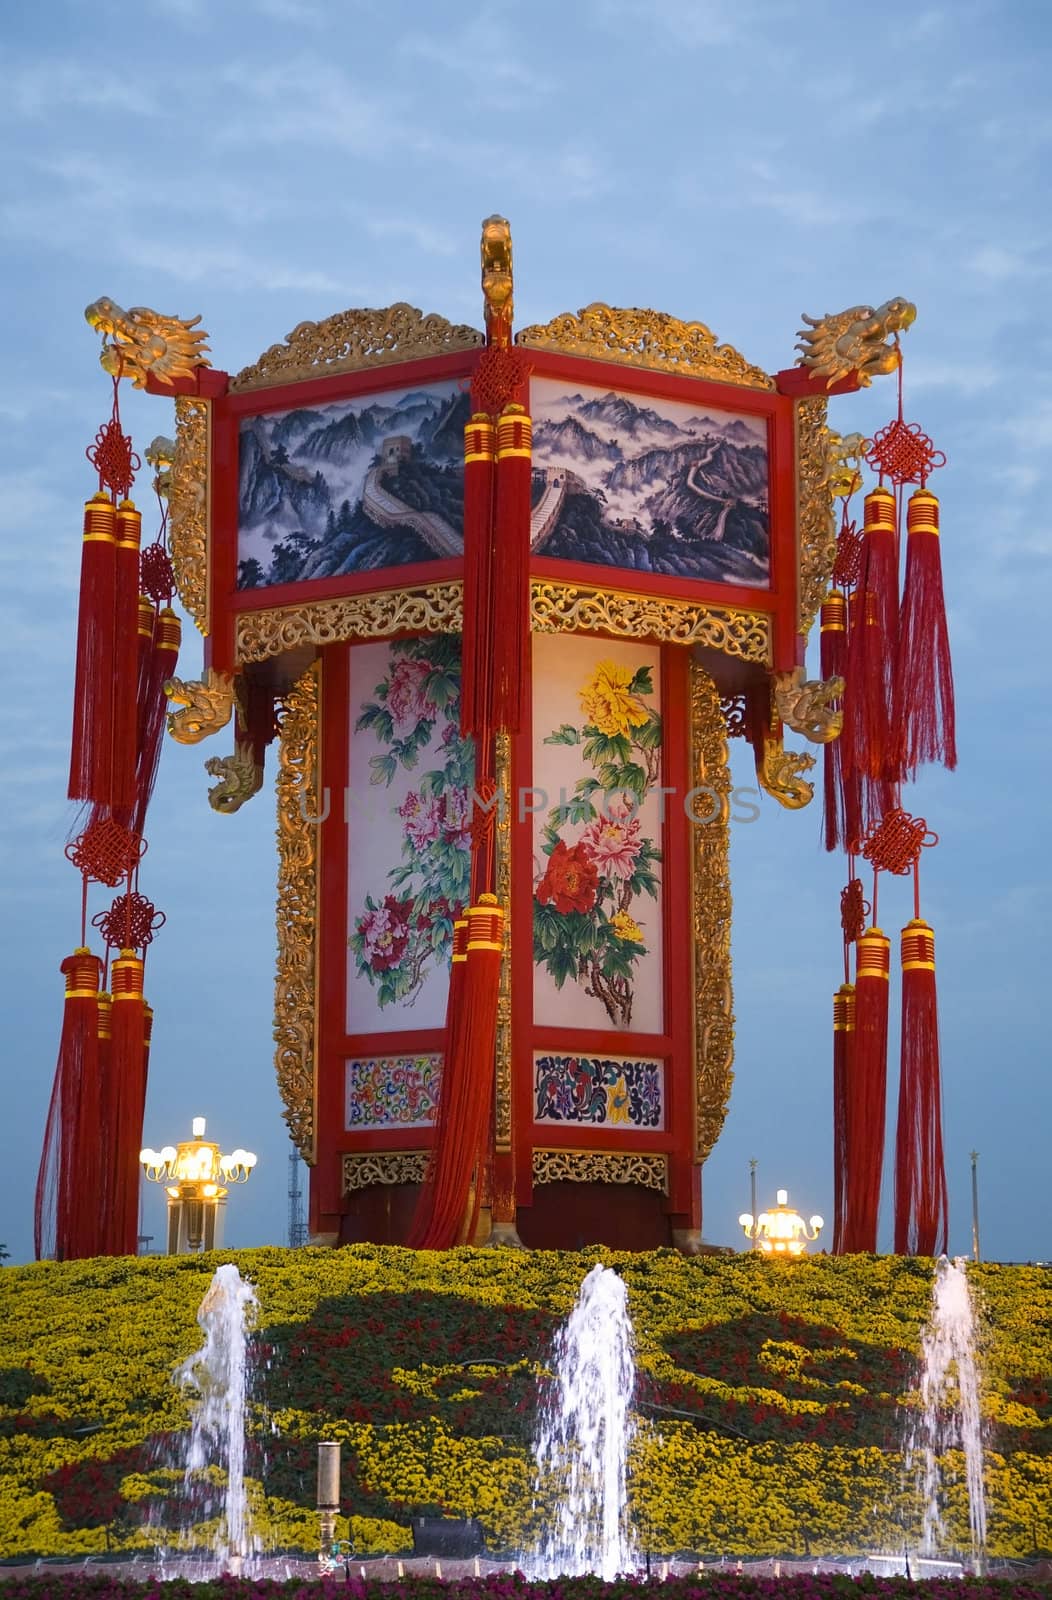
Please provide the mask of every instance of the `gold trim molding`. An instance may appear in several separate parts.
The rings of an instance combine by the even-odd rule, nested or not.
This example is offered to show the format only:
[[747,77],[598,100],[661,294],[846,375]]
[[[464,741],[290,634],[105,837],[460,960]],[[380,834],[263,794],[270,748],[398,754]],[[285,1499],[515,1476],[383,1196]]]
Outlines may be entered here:
[[691,781],[697,786],[706,785],[719,797],[720,813],[712,820],[692,826],[692,931],[695,1001],[694,1034],[695,1098],[694,1133],[695,1161],[704,1162],[710,1154],[724,1125],[733,1081],[734,1028],[731,953],[732,902],[729,860],[729,809],[732,784],[724,720],[718,690],[709,674],[694,660],[690,668]]
[[531,625],[534,631],[549,633],[582,631],[711,648],[741,660],[769,665],[772,653],[770,615],[764,613],[565,584],[535,579],[531,587]]
[[277,1080],[292,1141],[308,1164],[316,1160],[316,1094],[318,856],[319,740],[321,697],[321,664],[315,661],[287,696],[280,731],[277,785],[278,845],[277,942],[274,1035]]
[[359,1154],[344,1154],[342,1160],[342,1192],[344,1196],[375,1185],[390,1184],[423,1183],[426,1173],[429,1153],[425,1150],[418,1151],[370,1152]]
[[[538,633],[588,632],[682,644],[698,644],[750,663],[771,664],[771,619],[767,613],[724,608],[534,579],[531,584],[531,628]],[[459,633],[462,628],[462,583],[455,580],[425,588],[389,591],[309,603],[299,607],[241,612],[236,621],[236,650],[238,663],[262,660],[289,651],[361,639],[375,639],[414,633]]]
[[209,631],[208,597],[209,437],[210,401],[179,395],[175,401],[176,423],[176,441],[168,494],[169,506],[169,543],[179,600],[201,633],[206,636]]
[[[512,1013],[511,940],[506,938],[502,953],[498,992],[495,1061],[495,1149],[499,1152],[511,1151],[512,1143]],[[495,775],[499,797],[496,824],[496,891],[499,902],[505,911],[507,928],[512,926],[511,819],[512,792],[511,779],[511,738],[506,732],[496,734]]]
[[557,1149],[534,1149],[532,1156],[532,1177],[535,1185],[564,1181],[618,1184],[635,1184],[668,1195],[668,1163],[664,1154],[621,1153]]
[[230,380],[230,391],[241,392],[478,348],[485,343],[485,334],[469,326],[453,324],[438,314],[425,314],[403,301],[385,308],[347,309],[318,322],[304,321],[297,325],[282,343],[275,344]]
[[817,615],[829,585],[836,553],[836,520],[828,480],[828,455],[827,400],[823,397],[798,400],[795,407],[795,426],[797,485],[797,531],[799,595],[798,631],[806,637]]
[[770,391],[775,389],[775,380],[760,368],[752,365],[731,345],[720,345],[709,328],[701,322],[685,322],[666,313],[636,308],[616,308],[596,301],[575,314],[564,313],[546,324],[528,326],[515,336],[516,345]]
[[309,603],[299,607],[241,612],[236,621],[235,646],[238,663],[257,661],[305,647],[317,647],[358,639],[379,639],[406,633],[459,633],[462,629],[462,583],[458,580],[423,588],[387,591]]

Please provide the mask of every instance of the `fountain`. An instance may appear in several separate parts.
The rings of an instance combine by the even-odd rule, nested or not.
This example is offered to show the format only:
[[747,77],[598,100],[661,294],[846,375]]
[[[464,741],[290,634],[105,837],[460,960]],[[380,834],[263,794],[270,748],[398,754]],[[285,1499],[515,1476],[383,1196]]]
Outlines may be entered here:
[[[257,1302],[253,1287],[242,1279],[236,1265],[228,1262],[217,1269],[196,1316],[206,1338],[202,1347],[175,1371],[174,1382],[197,1389],[200,1397],[193,1404],[193,1417],[184,1479],[187,1496],[207,1514],[219,1509],[220,1515],[213,1544],[218,1571],[239,1572],[246,1557],[258,1552],[258,1543],[253,1538],[245,1486],[245,1432],[249,1361],[249,1336]],[[215,1466],[226,1475],[221,1495],[216,1497],[204,1471]]]
[[979,1371],[976,1358],[976,1321],[963,1258],[951,1261],[942,1256],[936,1265],[931,1316],[921,1340],[920,1413],[907,1446],[907,1470],[914,1473],[924,1502],[920,1554],[935,1557],[945,1545],[942,1511],[943,1492],[941,1458],[947,1449],[959,1448],[964,1456],[973,1564],[982,1567],[987,1534]]
[[542,1407],[535,1449],[538,1483],[548,1475],[566,1480],[555,1517],[544,1539],[535,1565],[538,1576],[594,1573],[608,1580],[635,1567],[636,1561],[627,1519],[627,1457],[634,1430],[632,1403],[635,1381],[632,1329],[625,1286],[618,1274],[598,1264],[585,1277],[572,1313],[556,1337],[554,1349],[555,1377]]

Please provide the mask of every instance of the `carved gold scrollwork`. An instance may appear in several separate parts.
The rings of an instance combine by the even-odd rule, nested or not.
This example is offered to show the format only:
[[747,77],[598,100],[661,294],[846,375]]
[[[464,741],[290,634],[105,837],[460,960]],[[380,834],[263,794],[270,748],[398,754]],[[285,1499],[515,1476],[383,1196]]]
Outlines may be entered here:
[[484,343],[484,334],[468,326],[453,324],[439,314],[426,314],[402,301],[386,308],[347,309],[319,322],[301,321],[284,342],[271,346],[261,357],[230,380],[230,391],[244,391],[476,348]]
[[618,1153],[553,1149],[534,1149],[532,1156],[532,1172],[534,1185],[564,1181],[618,1184],[634,1184],[668,1194],[667,1158],[660,1154],[654,1155],[631,1152]]
[[[510,1151],[512,1140],[512,1037],[511,940],[506,938],[502,955],[498,994],[495,1064],[495,1146],[498,1151]],[[506,926],[511,927],[511,802],[511,742],[508,733],[499,733],[496,738],[495,773],[499,796],[496,826],[496,894],[506,916]]]
[[795,402],[797,486],[797,516],[799,595],[798,631],[806,637],[817,615],[828,588],[836,553],[836,525],[832,496],[828,481],[828,432],[826,426],[827,401],[823,398],[809,398]]
[[732,346],[718,344],[712,332],[701,322],[685,322],[666,313],[636,308],[614,308],[596,301],[575,314],[564,313],[545,325],[531,325],[516,334],[516,344],[629,365],[679,373],[688,376],[768,390],[775,389],[774,379],[761,369],[748,363]]
[[292,1140],[308,1163],[315,1160],[317,969],[317,886],[319,773],[318,769],[321,666],[317,661],[303,674],[286,699],[280,730],[277,786],[278,844],[277,947],[274,1036],[276,1074]]
[[734,1022],[731,971],[732,905],[729,860],[729,808],[732,783],[720,697],[714,681],[696,661],[691,663],[690,679],[691,784],[715,793],[719,803],[718,813],[709,820],[700,820],[713,809],[711,802],[704,813],[699,810],[692,829],[692,924],[695,1006],[695,1118],[694,1137],[695,1161],[704,1162],[715,1145],[726,1116],[733,1079]]
[[375,1185],[388,1184],[423,1183],[426,1174],[428,1151],[345,1153],[342,1162],[342,1194],[346,1195]]
[[414,589],[383,592],[304,604],[296,608],[242,612],[236,622],[236,649],[238,662],[258,661],[306,646],[318,647],[354,639],[379,639],[403,633],[459,633],[462,628],[462,583],[456,581]]
[[176,421],[175,458],[170,470],[169,489],[169,545],[179,599],[201,633],[207,635],[209,631],[208,598],[208,556],[209,401],[180,395],[175,401]]
[[531,624],[534,631],[552,633],[577,631],[607,633],[622,637],[654,639],[677,644],[700,644],[742,660],[769,664],[771,649],[770,617],[764,613],[708,606],[703,604],[534,580],[531,597]]

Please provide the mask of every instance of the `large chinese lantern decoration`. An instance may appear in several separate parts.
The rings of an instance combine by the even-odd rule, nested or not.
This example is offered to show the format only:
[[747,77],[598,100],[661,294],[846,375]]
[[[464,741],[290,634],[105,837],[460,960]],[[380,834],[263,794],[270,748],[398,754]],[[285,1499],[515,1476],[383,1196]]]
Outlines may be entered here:
[[[207,367],[196,326],[99,302],[90,319],[107,333],[104,366],[176,402],[176,445],[166,471],[174,584],[205,641],[202,677],[180,681],[160,659],[172,595],[143,606],[132,578],[133,520],[121,486],[90,504],[84,566],[74,792],[96,805],[95,785],[135,779],[98,819],[126,831],[110,841],[134,922],[144,801],[155,772],[160,686],[174,738],[192,745],[229,726],[233,749],[207,761],[212,809],[230,815],[261,790],[268,747],[276,742],[279,839],[276,1067],[292,1139],[311,1165],[311,1227],[316,1239],[388,1241],[440,1248],[466,1241],[702,1249],[701,1168],[722,1128],[732,1081],[729,831],[734,806],[727,739],[749,741],[763,797],[795,811],[811,800],[813,755],[785,748],[787,731],[826,749],[827,842],[850,847],[855,920],[862,914],[860,862],[895,872],[926,829],[909,818],[886,847],[872,838],[899,805],[897,766],[911,771],[951,737],[944,633],[925,631],[939,582],[927,481],[912,512],[906,593],[898,604],[898,479],[886,471],[857,534],[847,510],[865,450],[826,427],[827,400],[897,367],[899,333],[914,315],[902,300],[809,324],[803,362],[770,375],[696,322],[600,304],[515,332],[510,228],[494,216],[482,228],[483,330],[400,305],[304,323],[237,375]],[[852,924],[839,1003],[835,1084],[839,1232],[865,1248],[880,1155],[858,1153],[863,1103],[876,1105],[886,1054],[889,952],[881,934],[852,977],[848,952],[868,936]],[[65,968],[70,1060],[128,1059],[143,1030],[142,942],[121,939],[116,902],[106,922],[110,967],[81,948]],[[901,1121],[917,1131],[901,1158],[910,1240],[929,1213],[933,1079],[928,1046],[913,1050]],[[930,937],[917,914],[903,948],[917,1038],[935,1026]],[[127,1075],[106,1114],[129,1139],[143,1086]],[[806,679],[805,643],[821,609],[822,678]],[[108,994],[108,1039],[80,1022]],[[836,496],[846,506],[839,542],[832,521]]]

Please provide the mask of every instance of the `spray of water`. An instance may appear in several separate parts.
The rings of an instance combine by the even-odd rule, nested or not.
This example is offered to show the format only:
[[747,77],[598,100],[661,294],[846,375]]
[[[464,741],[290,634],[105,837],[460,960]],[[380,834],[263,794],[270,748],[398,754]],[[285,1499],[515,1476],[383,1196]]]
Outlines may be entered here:
[[176,1371],[175,1382],[197,1390],[198,1397],[192,1404],[192,1424],[185,1474],[187,1500],[201,1504],[200,1486],[205,1485],[205,1513],[213,1509],[205,1469],[218,1468],[224,1482],[218,1508],[220,1515],[213,1551],[220,1570],[238,1570],[244,1558],[259,1549],[252,1533],[245,1486],[245,1432],[250,1364],[250,1333],[258,1303],[252,1286],[241,1279],[237,1266],[227,1263],[217,1269],[196,1316],[205,1337],[203,1346]]
[[632,1411],[635,1376],[632,1329],[625,1285],[616,1273],[598,1264],[585,1278],[572,1314],[556,1337],[554,1349],[554,1381],[542,1406],[535,1452],[539,1485],[554,1478],[564,1485],[555,1514],[543,1540],[537,1563],[540,1575],[595,1573],[607,1581],[637,1565],[627,1517],[627,1457],[635,1426]]
[[907,1449],[907,1460],[918,1482],[923,1502],[921,1553],[932,1557],[945,1549],[946,1539],[942,1518],[943,1491],[943,1458],[947,1450],[959,1449],[964,1455],[973,1561],[981,1565],[985,1550],[987,1533],[979,1370],[976,1355],[976,1320],[963,1259],[950,1261],[943,1256],[936,1265],[930,1321],[922,1334],[919,1418]]

